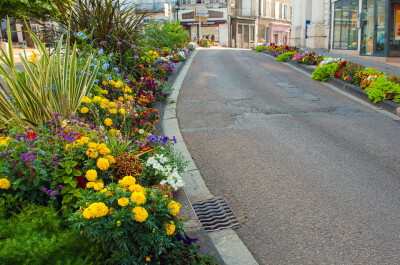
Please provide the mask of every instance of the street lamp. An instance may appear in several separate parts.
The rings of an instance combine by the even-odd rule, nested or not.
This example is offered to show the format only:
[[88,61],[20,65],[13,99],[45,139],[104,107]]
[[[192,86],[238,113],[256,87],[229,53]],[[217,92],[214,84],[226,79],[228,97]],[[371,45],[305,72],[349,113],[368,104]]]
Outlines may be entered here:
[[176,21],[178,21],[178,17],[180,8],[180,4],[179,0],[177,0],[176,3],[175,7],[176,13]]

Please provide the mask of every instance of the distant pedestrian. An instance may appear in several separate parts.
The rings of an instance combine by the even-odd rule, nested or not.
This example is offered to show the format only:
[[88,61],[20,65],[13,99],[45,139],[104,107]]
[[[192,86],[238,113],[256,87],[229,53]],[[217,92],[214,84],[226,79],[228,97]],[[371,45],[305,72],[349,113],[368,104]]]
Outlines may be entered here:
[[213,33],[211,36],[211,41],[214,42],[215,42],[215,37]]

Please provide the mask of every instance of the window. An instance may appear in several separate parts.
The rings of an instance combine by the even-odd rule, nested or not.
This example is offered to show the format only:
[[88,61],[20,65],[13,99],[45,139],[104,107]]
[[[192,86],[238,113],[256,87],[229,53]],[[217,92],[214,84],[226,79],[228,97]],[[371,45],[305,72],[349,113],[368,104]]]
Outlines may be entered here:
[[335,3],[334,13],[333,48],[336,49],[342,49],[355,50],[357,49],[358,41],[357,16],[358,16],[359,8],[358,0],[352,0],[344,2],[345,1],[340,1]]
[[254,42],[255,40],[255,26],[250,26],[250,42]]
[[280,18],[280,3],[275,2],[275,18],[278,19]]
[[282,19],[283,19],[287,20],[288,18],[288,5],[284,4],[282,6]]
[[271,10],[272,8],[271,4],[271,0],[266,0],[266,17],[271,17]]
[[269,44],[270,42],[270,29],[268,26],[265,30],[266,37],[265,40],[266,38],[266,43]]

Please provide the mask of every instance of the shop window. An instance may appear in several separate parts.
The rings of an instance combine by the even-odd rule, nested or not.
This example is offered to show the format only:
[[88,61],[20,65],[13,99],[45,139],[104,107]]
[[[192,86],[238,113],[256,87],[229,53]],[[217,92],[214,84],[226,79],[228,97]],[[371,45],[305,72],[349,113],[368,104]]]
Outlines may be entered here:
[[255,27],[254,26],[250,26],[250,42],[254,42],[255,40]]
[[342,49],[355,50],[357,49],[358,41],[357,17],[359,8],[358,7],[358,0],[354,0],[348,1],[340,1],[335,3],[334,15],[333,46],[334,49]]

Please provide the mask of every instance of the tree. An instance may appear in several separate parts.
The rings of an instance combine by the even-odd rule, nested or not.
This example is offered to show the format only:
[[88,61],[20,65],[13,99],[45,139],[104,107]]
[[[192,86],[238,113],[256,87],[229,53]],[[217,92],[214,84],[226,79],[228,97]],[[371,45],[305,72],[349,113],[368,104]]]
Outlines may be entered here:
[[[24,38],[26,39],[28,47],[34,47],[33,41],[29,36],[27,29],[30,28],[30,21],[33,20],[39,21],[42,20],[48,20],[51,18],[57,18],[59,15],[59,9],[54,5],[52,0],[7,0],[5,1],[0,1],[0,20],[5,18],[6,16],[15,18],[23,24],[23,30]],[[65,4],[73,0],[64,0]]]

